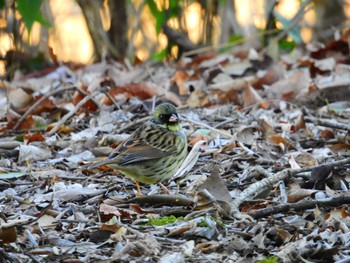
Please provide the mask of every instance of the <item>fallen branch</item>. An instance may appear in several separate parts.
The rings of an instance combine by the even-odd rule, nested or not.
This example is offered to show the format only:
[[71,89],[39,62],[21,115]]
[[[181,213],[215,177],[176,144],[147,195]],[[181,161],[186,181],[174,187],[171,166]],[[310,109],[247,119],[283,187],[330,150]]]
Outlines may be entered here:
[[[286,169],[274,175],[252,184],[242,192],[241,192],[239,196],[231,202],[232,213],[235,218],[241,218],[242,216],[239,210],[239,207],[243,202],[253,198],[257,194],[264,190],[271,188],[275,184],[280,181],[293,176],[299,173],[310,171],[314,169],[324,165],[325,164],[320,164],[322,165],[310,166],[298,169]],[[350,157],[342,160],[326,164],[329,166],[336,166],[345,164],[350,163]]]
[[291,211],[300,211],[308,209],[312,209],[316,207],[316,206],[323,207],[337,207],[344,204],[349,204],[350,202],[350,196],[340,196],[332,198],[321,200],[309,200],[301,201],[296,203],[286,204],[279,205],[262,209],[249,211],[248,214],[249,215],[255,219],[261,218],[264,217],[275,214],[280,213]]
[[164,204],[169,205],[186,206],[193,205],[193,199],[183,195],[174,195],[164,194],[162,195],[156,195],[144,196],[136,197],[126,201],[125,203],[130,203],[143,204],[141,205],[147,204],[156,205],[160,205]]
[[311,117],[305,117],[305,121],[307,122],[311,122],[317,125],[332,128],[346,130],[346,131],[350,131],[350,126],[349,124],[341,123],[333,121],[323,120],[317,118]]

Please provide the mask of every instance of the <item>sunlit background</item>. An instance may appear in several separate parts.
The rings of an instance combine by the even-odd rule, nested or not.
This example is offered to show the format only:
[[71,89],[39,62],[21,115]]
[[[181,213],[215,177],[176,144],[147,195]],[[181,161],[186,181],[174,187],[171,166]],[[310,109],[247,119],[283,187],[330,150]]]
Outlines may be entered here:
[[[93,55],[93,45],[84,17],[80,8],[74,0],[50,0],[49,5],[51,11],[53,27],[49,29],[48,36],[44,37],[41,34],[41,26],[37,23],[34,24],[30,38],[30,45],[34,46],[41,45],[40,50],[45,53],[48,46],[52,48],[54,53],[60,61],[69,61],[81,63],[91,63]],[[152,41],[158,44],[158,51],[167,46],[167,38],[162,33],[157,37],[152,16],[148,9],[144,8],[139,18],[129,17],[129,24],[142,23],[143,32],[132,32],[132,26],[129,31],[129,36],[133,33],[133,54],[142,60],[144,60],[150,57],[150,51],[149,46],[146,46],[144,36],[147,35],[147,41]],[[249,36],[251,28],[265,29],[266,20],[266,13],[264,9],[265,0],[236,0],[235,5],[238,22],[242,27],[246,36]],[[184,15],[189,37],[194,43],[198,42],[203,33],[202,9],[198,2],[194,2],[186,7]],[[289,19],[293,17],[300,7],[300,1],[285,0],[281,0],[276,10],[285,17]],[[6,51],[13,49],[12,38],[5,33],[1,33],[0,38],[0,55],[5,57]],[[304,17],[304,22],[310,25],[314,24],[316,19],[315,12],[312,8]],[[301,35],[304,42],[310,41],[312,32],[309,28],[301,28]],[[105,29],[109,29],[109,15],[108,8],[104,8],[102,13],[103,21],[103,25]],[[220,36],[220,19],[218,16],[214,21],[214,36]],[[344,10],[347,17],[350,16],[349,0],[344,5]],[[176,20],[169,20],[170,26],[177,29],[179,26]],[[0,26],[4,28],[6,21],[0,19]],[[213,44],[219,44],[219,37],[214,39]],[[24,38],[28,38],[25,28],[23,28]],[[0,73],[3,73],[4,65],[0,65]],[[140,1],[134,0],[135,9]]]

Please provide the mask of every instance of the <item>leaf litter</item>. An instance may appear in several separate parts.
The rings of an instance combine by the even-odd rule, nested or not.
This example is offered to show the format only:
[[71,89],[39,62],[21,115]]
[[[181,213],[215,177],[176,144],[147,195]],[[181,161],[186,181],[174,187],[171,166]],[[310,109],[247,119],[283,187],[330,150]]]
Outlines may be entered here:
[[[103,62],[75,69],[62,65],[48,74],[34,77],[18,75],[10,82],[1,82],[1,87],[9,96],[0,102],[6,110],[0,110],[0,218],[1,258],[8,262],[108,262],[112,261],[157,262],[236,262],[257,261],[275,256],[282,262],[299,262],[303,260],[314,262],[347,261],[350,256],[349,172],[350,168],[349,119],[349,52],[333,48],[337,44],[349,50],[347,39],[339,39],[320,48],[293,53],[293,57],[284,54],[281,61],[275,62],[264,53],[253,50],[236,50],[220,54],[201,54],[193,58],[183,58],[176,63],[162,64],[147,63],[127,67],[117,62]],[[165,194],[159,185],[142,185],[143,196],[135,197],[135,183],[107,167],[90,170],[84,169],[84,165],[105,157],[142,123],[146,121],[159,101],[169,101],[177,105],[189,143],[189,154],[174,178],[164,182],[171,194]]]

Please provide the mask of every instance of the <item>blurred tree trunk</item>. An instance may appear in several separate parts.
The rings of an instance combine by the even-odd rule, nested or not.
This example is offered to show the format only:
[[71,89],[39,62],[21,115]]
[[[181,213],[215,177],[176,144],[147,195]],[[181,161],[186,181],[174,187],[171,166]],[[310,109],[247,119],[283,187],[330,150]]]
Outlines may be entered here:
[[109,32],[109,37],[114,46],[120,55],[125,56],[127,49],[128,43],[127,36],[128,22],[127,24],[128,19],[127,14],[127,2],[124,0],[115,1],[117,0],[110,0],[108,4],[109,4],[110,13],[111,17],[111,24]]
[[316,23],[314,31],[314,38],[318,41],[322,41],[324,42],[334,38],[334,28],[340,29],[341,24],[345,22],[346,17],[343,9],[344,1],[342,0],[335,0],[331,1],[327,0],[315,0],[314,3],[315,3]]
[[201,39],[201,43],[204,44],[208,45],[212,44],[213,31],[213,27],[214,23],[213,20],[216,15],[217,15],[218,9],[218,1],[216,0],[209,0],[203,1],[205,0],[199,0],[200,5],[201,5],[204,12],[203,13],[203,39]]
[[235,1],[233,0],[226,0],[226,1],[219,3],[219,16],[221,20],[221,28],[220,43],[226,43],[232,35],[236,34],[237,35],[242,35],[243,33],[241,28],[237,20],[236,16]]
[[[82,10],[84,16],[93,42],[94,48],[94,61],[99,61],[104,58],[107,57],[119,58],[124,54],[119,53],[118,49],[114,46],[110,38],[108,33],[104,30],[100,13],[100,9],[103,4],[103,0],[92,1],[94,0],[76,0]],[[119,22],[126,27],[126,22],[128,21]],[[125,2],[123,1],[118,1],[118,3]],[[118,35],[114,36],[118,38]],[[115,14],[110,14],[113,16]]]
[[277,33],[278,34],[277,32],[273,34],[269,32],[275,31],[277,28],[276,24],[276,20],[274,14],[275,7],[278,5],[279,1],[277,0],[266,0],[265,3],[265,10],[266,24],[265,31],[269,33],[268,34],[264,34],[263,37],[264,42],[264,46],[268,45],[270,39],[276,37]]

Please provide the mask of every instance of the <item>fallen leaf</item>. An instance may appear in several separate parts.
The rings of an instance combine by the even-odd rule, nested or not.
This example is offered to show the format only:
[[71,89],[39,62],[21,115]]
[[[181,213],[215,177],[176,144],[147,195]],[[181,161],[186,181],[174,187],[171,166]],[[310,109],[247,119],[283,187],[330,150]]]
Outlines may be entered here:
[[295,183],[292,183],[288,185],[288,190],[287,194],[288,198],[288,203],[294,203],[299,201],[307,197],[312,195],[314,193],[318,191],[316,190],[304,189],[299,186],[299,185]]
[[37,131],[32,134],[27,134],[24,136],[24,140],[29,144],[32,142],[37,141],[45,141],[45,137],[43,136],[41,132]]

